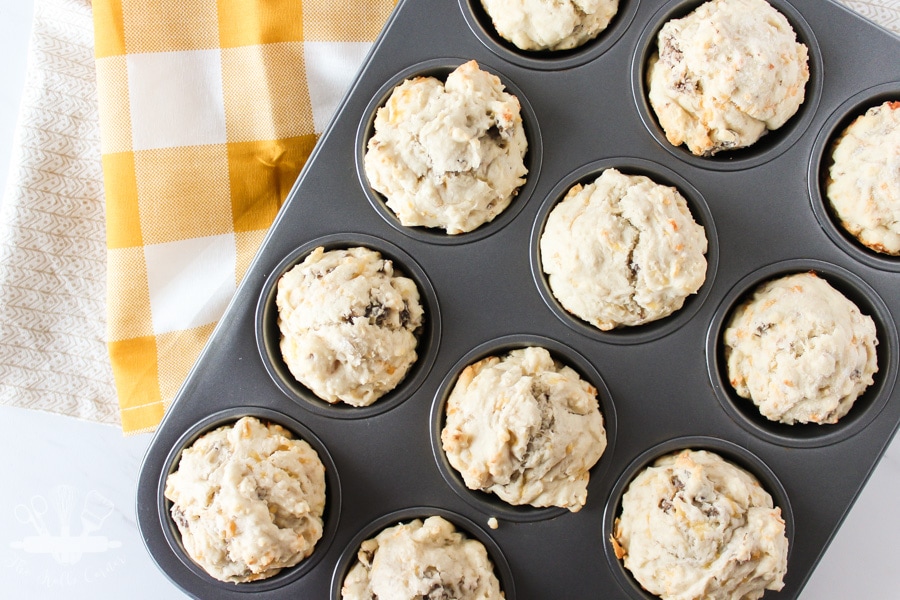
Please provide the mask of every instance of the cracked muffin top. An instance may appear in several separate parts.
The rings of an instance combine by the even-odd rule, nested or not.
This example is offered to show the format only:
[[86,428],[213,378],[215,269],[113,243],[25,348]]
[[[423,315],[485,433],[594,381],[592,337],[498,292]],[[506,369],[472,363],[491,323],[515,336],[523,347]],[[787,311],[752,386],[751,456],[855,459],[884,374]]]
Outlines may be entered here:
[[476,539],[468,538],[456,529],[451,522],[439,516],[431,516],[423,520],[417,519],[386,528],[376,536],[363,542],[357,554],[357,561],[348,572],[341,589],[341,600],[414,600],[421,599],[502,600],[505,596],[484,545]]
[[596,389],[573,369],[555,360],[544,347],[528,347],[511,351],[503,356],[490,356],[466,367],[460,375],[447,400],[445,425],[441,434],[442,446],[450,463],[462,476],[468,488],[492,493],[511,505],[558,506],[577,513],[585,504],[591,469],[604,453],[607,443],[603,417],[599,409]]
[[379,252],[363,247],[329,250],[319,247],[297,265],[283,275],[277,285],[278,326],[281,333],[280,349],[291,374],[320,398],[330,403],[342,402],[354,406],[368,406],[397,386],[417,359],[417,334],[425,319],[416,283],[396,270],[391,260],[384,259]]
[[707,264],[705,256],[708,244],[704,228],[695,222],[684,198],[675,188],[658,184],[646,176],[621,174],[617,169],[607,169],[591,184],[574,186],[550,213],[540,241],[541,263],[553,295],[567,311],[604,331],[623,326],[636,326],[666,317],[683,306],[685,299],[699,290],[706,278]]
[[387,207],[394,212],[402,225],[444,229],[449,235],[469,232],[492,220],[503,212],[524,184],[527,171],[524,162],[528,144],[521,116],[521,106],[517,97],[507,92],[498,77],[483,70],[473,60],[463,64],[447,76],[445,83],[434,77],[415,77],[404,81],[394,89],[384,106],[378,109],[374,123],[374,134],[368,142],[364,160],[364,170],[372,188],[384,196]]
[[667,22],[658,33],[658,52],[651,57],[648,66],[649,101],[669,142],[676,146],[685,144],[693,155],[708,156],[721,151],[750,146],[768,131],[781,128],[805,100],[805,88],[809,79],[808,48],[798,41],[795,32],[786,17],[764,0],[712,0],[701,5],[685,17]]
[[301,562],[312,553],[323,532],[323,517],[326,499],[325,468],[317,453],[306,441],[294,438],[289,431],[277,424],[262,422],[254,417],[243,417],[232,425],[223,426],[201,436],[182,452],[177,469],[166,478],[165,497],[172,502],[171,513],[180,533],[185,552],[203,569],[218,580],[237,583],[265,579]]
[[767,419],[787,424],[802,423],[833,424],[849,412],[859,396],[873,383],[877,370],[877,331],[873,318],[862,313],[854,303],[812,271],[780,277],[761,284],[748,299],[737,307],[723,334],[729,381],[739,396],[750,399]]
[[480,0],[499,35],[519,48],[527,51],[550,50],[567,50],[576,48],[595,38],[606,29],[618,9],[618,0]]
[[842,226],[868,248],[887,255],[900,256],[900,101],[894,100],[871,107],[844,130],[835,144],[832,156],[833,162],[829,170],[826,192],[829,201]]
[[637,475],[623,495],[620,516],[616,519],[611,541],[616,554],[645,590],[665,600],[755,600],[762,597],[767,589],[780,590],[787,570],[788,540],[780,506],[776,507],[771,496],[750,473],[710,451],[686,449],[663,457]]

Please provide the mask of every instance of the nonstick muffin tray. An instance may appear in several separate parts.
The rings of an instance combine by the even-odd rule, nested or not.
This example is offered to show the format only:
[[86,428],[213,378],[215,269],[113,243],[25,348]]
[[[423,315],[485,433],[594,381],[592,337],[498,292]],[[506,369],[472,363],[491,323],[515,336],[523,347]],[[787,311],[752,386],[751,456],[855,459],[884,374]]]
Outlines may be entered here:
[[[608,540],[623,489],[638,470],[662,454],[686,447],[711,449],[754,473],[782,508],[791,547],[784,589],[765,598],[796,598],[900,423],[897,316],[900,312],[900,260],[868,252],[842,233],[822,198],[822,177],[831,141],[856,114],[887,99],[900,100],[900,40],[834,3],[822,0],[769,0],[786,16],[810,51],[810,80],[802,109],[785,126],[746,149],[703,159],[667,144],[647,105],[642,69],[663,21],[689,13],[700,1],[620,0],[619,13],[597,41],[579,50],[552,54],[518,52],[497,38],[477,0],[401,0],[288,198],[229,307],[152,440],[140,473],[137,497],[139,525],[149,553],[173,583],[197,598],[339,598],[340,585],[360,542],[396,522],[440,513],[486,545],[508,599],[649,598],[615,559]],[[400,225],[367,182],[360,165],[375,111],[397,83],[415,74],[442,76],[470,58],[497,75],[521,103],[529,143],[527,183],[504,214],[473,232],[454,236]],[[467,491],[444,457],[439,442],[443,401],[461,367],[479,358],[532,344],[544,346],[596,386],[609,440],[608,449],[591,472],[587,503],[581,511],[512,507],[489,495]],[[591,180],[609,166],[678,187],[709,238],[708,269],[705,285],[669,318],[635,328],[602,332],[569,317],[551,296],[540,268],[538,241],[548,211],[572,184]],[[310,558],[266,581],[224,584],[203,573],[184,553],[162,489],[183,448],[201,434],[245,414],[280,423],[314,445],[329,471],[325,532]],[[418,284],[426,314],[417,363],[399,387],[368,408],[328,406],[291,378],[279,355],[273,288],[279,276],[318,245],[333,248],[361,245],[378,250]],[[761,418],[750,403],[734,396],[724,372],[721,333],[730,310],[758,283],[777,275],[813,270],[874,318],[879,339],[876,381],[837,425],[778,425]]]

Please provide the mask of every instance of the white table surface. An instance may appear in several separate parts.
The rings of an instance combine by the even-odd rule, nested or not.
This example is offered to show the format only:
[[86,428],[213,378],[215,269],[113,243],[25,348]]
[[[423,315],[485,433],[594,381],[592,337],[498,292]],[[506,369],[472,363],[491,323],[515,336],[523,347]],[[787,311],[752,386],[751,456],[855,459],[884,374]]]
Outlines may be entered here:
[[[0,454],[3,458],[0,494],[0,599],[84,599],[127,598],[131,600],[181,598],[185,597],[158,569],[144,549],[135,521],[135,486],[142,459],[151,435],[126,437],[116,428],[38,412],[0,406]],[[900,600],[900,439],[894,439],[800,597],[804,600],[859,599],[874,600]],[[5,186],[10,152],[24,77],[33,0],[0,0],[0,139],[0,190]],[[24,506],[33,506],[43,513],[44,525],[50,535],[73,539],[69,552],[48,553],[36,540],[38,531],[33,523],[21,521]],[[92,543],[88,545],[78,540],[91,516],[103,517],[98,528],[88,532]]]

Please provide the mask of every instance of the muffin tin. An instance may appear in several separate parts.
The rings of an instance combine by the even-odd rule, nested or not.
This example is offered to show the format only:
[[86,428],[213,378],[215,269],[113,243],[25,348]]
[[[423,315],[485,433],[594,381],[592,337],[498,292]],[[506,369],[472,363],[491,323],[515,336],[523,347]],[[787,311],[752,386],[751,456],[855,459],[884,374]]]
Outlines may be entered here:
[[[810,52],[811,77],[804,106],[785,126],[744,150],[701,159],[667,143],[646,103],[642,67],[663,21],[688,13],[699,0],[620,0],[619,13],[595,43],[559,54],[519,52],[495,36],[477,0],[401,0],[285,203],[231,303],[152,440],[140,472],[137,495],[138,522],[150,556],[176,585],[196,598],[340,598],[339,586],[360,542],[394,523],[439,513],[487,545],[508,599],[648,598],[612,554],[608,538],[624,488],[638,469],[664,453],[686,447],[713,449],[754,473],[782,507],[788,526],[790,553],[784,589],[765,598],[796,598],[900,423],[900,393],[896,385],[900,348],[895,320],[900,311],[900,258],[875,255],[840,232],[821,193],[830,142],[854,115],[887,98],[900,99],[900,39],[827,0],[770,0],[791,22]],[[496,75],[520,98],[529,145],[527,183],[500,218],[472,232],[455,236],[400,225],[368,185],[360,163],[375,111],[399,81],[417,74],[441,76],[471,58]],[[507,506],[495,498],[467,490],[446,463],[439,442],[443,402],[460,369],[477,358],[529,344],[542,345],[597,387],[610,445],[591,473],[587,504],[580,512]],[[184,447],[202,433],[247,414],[280,423],[311,443],[327,463],[328,489],[325,535],[309,559],[267,581],[225,584],[201,572],[185,554],[162,490]],[[701,290],[669,318],[636,328],[601,332],[569,316],[550,295],[540,265],[538,242],[547,213],[573,183],[589,180],[610,166],[678,187],[709,238],[707,279]],[[417,363],[399,387],[368,408],[338,407],[322,402],[291,378],[280,358],[273,292],[277,278],[319,244],[329,248],[363,245],[378,250],[418,283],[426,313]],[[723,372],[721,330],[730,310],[758,283],[776,275],[812,270],[825,278],[875,319],[880,343],[875,383],[837,426],[779,426],[754,415],[752,405],[734,395]]]

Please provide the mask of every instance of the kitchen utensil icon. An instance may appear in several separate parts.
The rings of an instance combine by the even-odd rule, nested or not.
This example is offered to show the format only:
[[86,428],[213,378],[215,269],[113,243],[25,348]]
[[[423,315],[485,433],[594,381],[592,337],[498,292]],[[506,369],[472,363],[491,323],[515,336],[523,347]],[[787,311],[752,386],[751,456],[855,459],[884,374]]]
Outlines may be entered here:
[[[55,487],[52,499],[53,504],[56,511],[60,526],[59,533],[60,538],[66,539],[71,537],[70,519],[76,498],[76,490],[70,486],[64,485]],[[53,555],[56,560],[62,564],[75,564],[81,557],[81,551],[65,550],[61,548],[54,551]]]
[[17,519],[22,523],[31,523],[40,537],[48,537],[50,535],[43,517],[47,512],[47,502],[42,496],[36,495],[30,499],[30,504],[18,504],[13,511]]
[[87,536],[91,533],[98,530],[107,517],[111,514],[114,509],[114,503],[95,490],[91,490],[86,496],[81,514],[82,530],[82,537]]

